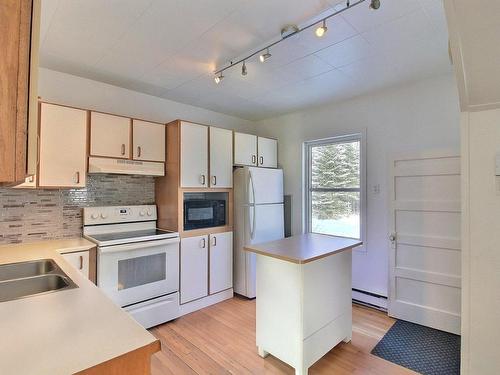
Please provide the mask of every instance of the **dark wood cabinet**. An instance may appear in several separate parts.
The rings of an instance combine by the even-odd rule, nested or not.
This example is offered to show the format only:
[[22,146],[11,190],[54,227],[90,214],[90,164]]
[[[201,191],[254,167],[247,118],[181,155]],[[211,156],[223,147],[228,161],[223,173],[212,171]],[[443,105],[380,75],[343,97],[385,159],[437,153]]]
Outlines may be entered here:
[[37,96],[38,44],[40,4],[40,0],[1,0],[0,5],[0,185],[23,181],[29,172],[33,173],[36,166],[36,157],[37,107],[36,100]]

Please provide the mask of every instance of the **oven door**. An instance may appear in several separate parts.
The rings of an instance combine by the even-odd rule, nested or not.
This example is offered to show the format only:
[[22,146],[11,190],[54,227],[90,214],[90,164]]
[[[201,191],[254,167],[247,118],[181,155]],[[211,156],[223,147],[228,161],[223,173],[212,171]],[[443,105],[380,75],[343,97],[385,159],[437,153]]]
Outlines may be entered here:
[[179,239],[176,238],[102,247],[98,248],[98,271],[97,275],[98,285],[113,301],[122,307],[139,302],[178,291],[179,281]]

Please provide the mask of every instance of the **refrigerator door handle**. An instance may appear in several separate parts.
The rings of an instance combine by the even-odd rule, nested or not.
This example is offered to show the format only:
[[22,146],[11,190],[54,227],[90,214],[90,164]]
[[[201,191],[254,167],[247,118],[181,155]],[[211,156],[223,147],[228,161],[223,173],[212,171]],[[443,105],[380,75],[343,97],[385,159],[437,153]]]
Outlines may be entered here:
[[251,214],[252,217],[250,219],[250,237],[253,241],[255,235],[255,231],[256,219],[255,221],[256,211],[255,206],[250,206],[249,209],[249,215]]
[[256,203],[255,202],[255,189],[253,180],[251,172],[249,170],[249,179],[252,195],[252,200],[249,199],[249,203],[252,204]]

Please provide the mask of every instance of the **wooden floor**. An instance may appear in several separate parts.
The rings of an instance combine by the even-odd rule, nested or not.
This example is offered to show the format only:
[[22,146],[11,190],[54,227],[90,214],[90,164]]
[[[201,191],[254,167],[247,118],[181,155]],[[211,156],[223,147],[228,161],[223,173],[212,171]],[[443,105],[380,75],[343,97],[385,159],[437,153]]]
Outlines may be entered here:
[[[149,330],[161,341],[162,351],[152,357],[152,374],[273,374],[294,374],[294,369],[270,355],[265,359],[258,356],[255,341],[255,301],[236,297],[231,299],[185,316]],[[416,374],[411,371],[369,354],[371,350],[395,321],[384,313],[357,305],[353,305],[353,336],[351,344],[341,343],[316,363],[309,370],[309,375],[328,374],[342,375],[347,374],[375,374],[380,375],[403,374]]]

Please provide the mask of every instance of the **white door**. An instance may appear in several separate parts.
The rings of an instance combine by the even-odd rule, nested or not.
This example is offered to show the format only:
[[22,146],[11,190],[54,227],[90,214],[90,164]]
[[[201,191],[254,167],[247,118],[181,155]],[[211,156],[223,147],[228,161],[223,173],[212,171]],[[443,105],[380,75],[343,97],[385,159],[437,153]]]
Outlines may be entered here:
[[163,124],[149,122],[133,119],[133,159],[136,160],[153,161],[164,162],[166,157],[165,146],[166,148],[166,141],[165,132],[166,126]]
[[210,254],[209,258],[210,270],[209,277],[210,275],[209,290],[210,294],[212,294],[231,288],[233,280],[233,237],[232,232],[227,232],[223,233],[213,234],[209,235],[210,243]]
[[283,171],[280,169],[274,169],[254,168],[248,168],[249,172],[249,184],[248,188],[249,196],[249,203],[261,204],[278,203],[282,203],[284,199],[283,192]]
[[181,125],[181,187],[208,187],[208,126],[182,122]]
[[234,165],[242,165],[257,166],[257,136],[253,135],[236,132],[234,132]]
[[89,278],[89,251],[83,251],[79,252],[75,252],[71,253],[61,254],[63,258],[75,268],[81,272],[86,278]]
[[210,186],[217,188],[230,188],[234,185],[232,183],[233,153],[233,146],[232,144],[233,140],[232,131],[214,127],[210,127]]
[[40,138],[39,161],[39,187],[84,187],[86,180],[87,138],[87,111],[83,110],[50,104],[42,103],[40,117]]
[[460,200],[460,157],[454,154],[435,153],[399,158],[392,161],[392,183],[390,219],[392,226],[390,257],[390,273],[389,315],[398,318],[460,335],[461,287],[461,264],[460,227],[461,223]]
[[131,119],[124,117],[95,112],[90,112],[90,155],[95,156],[100,156],[118,158],[129,158],[130,154],[130,129]]
[[261,167],[277,168],[277,140],[275,139],[260,137],[258,137],[258,165]]
[[180,295],[181,303],[186,303],[204,297],[208,295],[208,246],[209,248],[208,236],[203,236],[191,237],[181,239],[180,276]]

